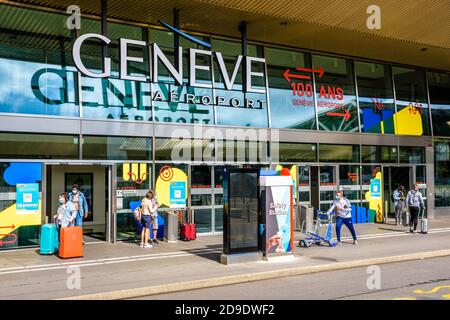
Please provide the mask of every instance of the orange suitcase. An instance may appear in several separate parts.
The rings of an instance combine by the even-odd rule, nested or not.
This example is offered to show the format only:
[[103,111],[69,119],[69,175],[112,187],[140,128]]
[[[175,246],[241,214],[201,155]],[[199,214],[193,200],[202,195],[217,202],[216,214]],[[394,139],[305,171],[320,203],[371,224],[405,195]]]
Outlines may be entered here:
[[61,228],[60,233],[60,240],[59,257],[64,259],[69,258],[83,257],[83,233],[82,228],[78,226],[73,227],[65,227]]

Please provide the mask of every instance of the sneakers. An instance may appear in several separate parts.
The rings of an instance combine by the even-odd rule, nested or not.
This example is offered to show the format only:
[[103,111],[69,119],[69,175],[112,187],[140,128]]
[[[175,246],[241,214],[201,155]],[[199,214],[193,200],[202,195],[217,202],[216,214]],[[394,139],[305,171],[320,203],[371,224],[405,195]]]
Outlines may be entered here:
[[410,233],[415,233],[415,229],[414,231],[413,228],[410,228]]
[[354,240],[353,243],[354,245],[358,245],[358,241],[356,240]]
[[152,248],[152,245],[148,243],[144,245],[144,248]]
[[159,244],[159,241],[156,239],[155,238],[152,242],[155,244]]
[[143,248],[144,247],[144,243],[140,243],[140,247]]
[[338,246],[342,246],[342,244],[339,240],[337,243]]

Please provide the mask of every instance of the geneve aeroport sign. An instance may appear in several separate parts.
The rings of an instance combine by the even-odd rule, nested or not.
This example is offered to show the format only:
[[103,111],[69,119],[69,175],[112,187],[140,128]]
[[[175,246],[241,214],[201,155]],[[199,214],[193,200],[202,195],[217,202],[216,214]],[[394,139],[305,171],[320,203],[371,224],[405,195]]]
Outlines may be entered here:
[[[259,65],[264,71],[266,62],[265,58],[238,55],[234,63],[233,70],[227,70],[222,53],[199,49],[189,48],[187,54],[182,47],[178,47],[178,69],[173,65],[166,55],[156,43],[148,44],[144,41],[121,38],[119,42],[119,79],[124,80],[157,83],[160,76],[158,68],[160,62],[165,67],[177,85],[182,86],[185,73],[187,73],[188,86],[203,88],[211,88],[224,89],[228,91],[236,90],[235,82],[239,69],[243,63],[245,70],[244,85],[242,91],[257,94],[266,94],[266,80],[264,72],[258,72],[252,71]],[[164,97],[162,92],[156,90],[151,95],[152,101],[161,101],[204,104],[211,105],[252,108],[261,109],[265,104],[265,95],[260,99],[245,98],[243,102],[237,97],[216,96],[214,102],[212,96],[206,95],[197,96],[191,93],[181,96],[175,91],[170,91],[168,97]],[[84,43],[93,40],[100,41],[107,46],[112,42],[108,37],[98,34],[90,33],[78,37],[74,43],[72,52],[75,65],[79,72],[88,77],[97,78],[108,78],[112,76],[110,57],[103,57],[103,69],[98,72],[91,71],[84,65],[81,50]],[[144,57],[129,56],[129,47],[142,48],[149,46],[149,75],[130,74],[128,67],[129,62],[138,63],[144,63]],[[208,61],[215,58],[223,83],[223,87],[218,87],[214,81],[207,82],[198,80],[198,71],[213,73],[209,63],[199,64],[200,57],[207,58],[200,61]],[[183,70],[183,61],[184,54],[188,55],[188,70]],[[253,81],[259,77],[259,83],[264,83],[264,86],[256,87]],[[210,78],[214,79],[212,73]]]

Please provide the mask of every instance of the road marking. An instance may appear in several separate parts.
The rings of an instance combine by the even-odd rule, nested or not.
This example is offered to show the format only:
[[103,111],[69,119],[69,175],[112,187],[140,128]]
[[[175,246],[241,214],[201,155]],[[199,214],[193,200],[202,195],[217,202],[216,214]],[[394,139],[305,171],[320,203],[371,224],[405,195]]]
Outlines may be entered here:
[[447,285],[443,286],[437,286],[432,289],[428,291],[422,290],[420,289],[412,291],[417,294],[429,294],[436,293],[442,289],[444,289],[446,288],[450,289],[450,285]]
[[[413,236],[417,234],[412,234],[408,231],[404,230],[406,231],[398,232],[392,232],[382,233],[376,234],[362,235],[357,236],[359,241],[360,240],[372,239],[385,238],[401,236]],[[450,232],[450,228],[442,228],[438,229],[435,229],[429,230],[428,234],[435,234],[439,233]],[[348,240],[353,238],[350,236],[345,236],[347,237],[342,237],[342,240]]]
[[417,300],[417,298],[407,297],[402,297],[398,298],[394,298],[391,300]]
[[108,258],[89,260],[82,261],[78,260],[48,264],[34,265],[0,269],[0,275],[27,272],[43,271],[61,269],[67,268],[67,266],[73,266],[82,267],[100,265],[121,263],[130,262],[141,261],[165,258],[172,258],[189,256],[193,256],[198,254],[207,253],[222,252],[221,250],[211,249],[200,249],[192,252],[180,251],[165,253],[158,253],[142,255]]

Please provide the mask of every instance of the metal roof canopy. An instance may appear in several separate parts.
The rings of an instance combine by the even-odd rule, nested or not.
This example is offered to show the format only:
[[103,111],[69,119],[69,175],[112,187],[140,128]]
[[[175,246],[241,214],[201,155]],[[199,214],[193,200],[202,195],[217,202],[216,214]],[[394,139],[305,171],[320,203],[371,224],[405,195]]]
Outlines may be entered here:
[[[180,9],[180,26],[183,30],[239,38],[238,24],[242,21],[248,21],[248,39],[254,41],[358,57],[419,66],[450,71],[450,0],[377,0],[376,4],[381,8],[381,30],[369,30],[366,25],[368,15],[367,8],[374,2],[370,0],[193,0],[108,0],[108,18],[146,24],[158,25],[158,19],[172,23],[173,8]],[[79,5],[82,13],[101,17],[100,0],[32,0],[4,1],[0,2],[15,2],[52,8],[65,11],[69,5]]]

